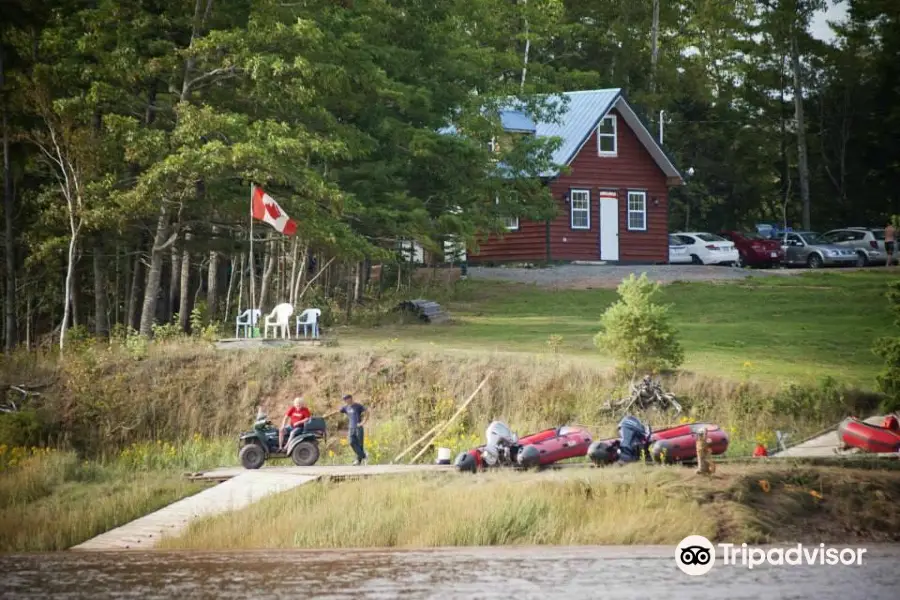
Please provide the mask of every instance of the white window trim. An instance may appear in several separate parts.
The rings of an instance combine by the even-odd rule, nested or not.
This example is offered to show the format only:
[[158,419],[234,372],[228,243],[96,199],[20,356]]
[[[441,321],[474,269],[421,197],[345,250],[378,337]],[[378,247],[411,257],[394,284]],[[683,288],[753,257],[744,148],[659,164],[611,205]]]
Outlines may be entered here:
[[[647,191],[629,190],[626,196],[626,223],[628,231],[647,231]],[[643,210],[631,210],[631,200],[632,196],[640,196],[643,201]],[[643,227],[632,227],[631,218],[631,214],[642,214],[643,218]]]
[[[570,213],[570,229],[575,230],[590,230],[591,226],[591,195],[589,189],[574,189],[570,189],[569,197]],[[574,216],[575,212],[573,198],[576,193],[584,193],[587,197],[587,206],[586,210],[587,214],[587,226],[576,226],[574,223]],[[586,209],[578,209],[580,213]]]
[[[519,217],[504,217],[506,223],[506,227],[507,231],[518,231],[520,226]],[[499,205],[499,194],[495,194],[495,204]]]
[[[617,139],[618,135],[617,119],[616,115],[608,115],[599,121],[596,132],[597,134],[597,142],[598,156],[605,157],[616,157],[618,148]],[[606,137],[612,137],[614,142],[614,149],[611,151],[605,151],[601,150],[601,136]],[[613,126],[613,134],[601,134],[600,129],[601,126],[606,119],[610,119]]]

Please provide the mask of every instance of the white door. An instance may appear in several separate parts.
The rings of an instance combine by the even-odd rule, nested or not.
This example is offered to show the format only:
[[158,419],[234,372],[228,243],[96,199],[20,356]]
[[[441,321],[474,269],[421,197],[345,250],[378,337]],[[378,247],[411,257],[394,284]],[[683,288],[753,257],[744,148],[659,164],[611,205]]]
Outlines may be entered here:
[[600,222],[599,230],[600,234],[600,259],[606,261],[619,261],[618,227],[618,198],[615,192],[607,192],[601,191],[599,196]]

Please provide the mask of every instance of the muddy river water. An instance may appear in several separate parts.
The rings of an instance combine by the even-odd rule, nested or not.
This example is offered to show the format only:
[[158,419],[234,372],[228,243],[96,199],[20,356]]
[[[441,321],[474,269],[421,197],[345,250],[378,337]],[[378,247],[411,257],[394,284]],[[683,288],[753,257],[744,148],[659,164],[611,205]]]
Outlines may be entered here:
[[746,600],[785,598],[828,600],[897,600],[900,596],[900,545],[868,546],[862,566],[823,565],[742,567],[716,564],[708,574],[691,577],[676,568],[673,547],[601,547],[467,548],[412,551],[291,551],[62,553],[0,556],[0,598],[93,598],[178,599],[319,598],[347,599],[416,598],[453,599],[599,598],[617,600],[685,599]]

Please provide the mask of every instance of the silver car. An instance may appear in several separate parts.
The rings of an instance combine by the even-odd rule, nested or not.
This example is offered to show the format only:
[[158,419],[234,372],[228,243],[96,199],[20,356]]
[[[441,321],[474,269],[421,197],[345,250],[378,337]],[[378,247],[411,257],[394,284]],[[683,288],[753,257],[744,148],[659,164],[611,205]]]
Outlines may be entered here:
[[830,244],[817,233],[813,232],[792,232],[784,234],[783,245],[785,252],[784,262],[786,266],[792,266],[805,265],[811,268],[820,268],[824,266],[856,266],[858,259],[856,249]]
[[885,247],[885,233],[883,228],[848,227],[829,231],[822,235],[822,238],[828,242],[836,245],[855,249],[858,257],[857,266],[866,266],[872,264],[886,264],[887,258]]

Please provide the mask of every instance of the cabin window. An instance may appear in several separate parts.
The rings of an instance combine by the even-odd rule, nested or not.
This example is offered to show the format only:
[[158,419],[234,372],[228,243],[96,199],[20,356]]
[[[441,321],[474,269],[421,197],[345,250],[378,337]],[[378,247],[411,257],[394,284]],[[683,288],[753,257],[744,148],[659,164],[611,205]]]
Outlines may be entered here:
[[634,231],[647,231],[646,192],[640,191],[629,191],[627,198],[627,221],[628,229]]
[[590,190],[576,190],[574,189],[570,191],[570,223],[571,229],[590,229]]
[[[505,226],[508,231],[515,231],[519,229],[519,218],[507,216],[504,219]],[[500,205],[499,197],[498,193],[495,197],[495,204]]]
[[597,128],[598,148],[598,154],[601,156],[617,156],[617,122],[616,117],[611,115],[606,117],[601,120]]

